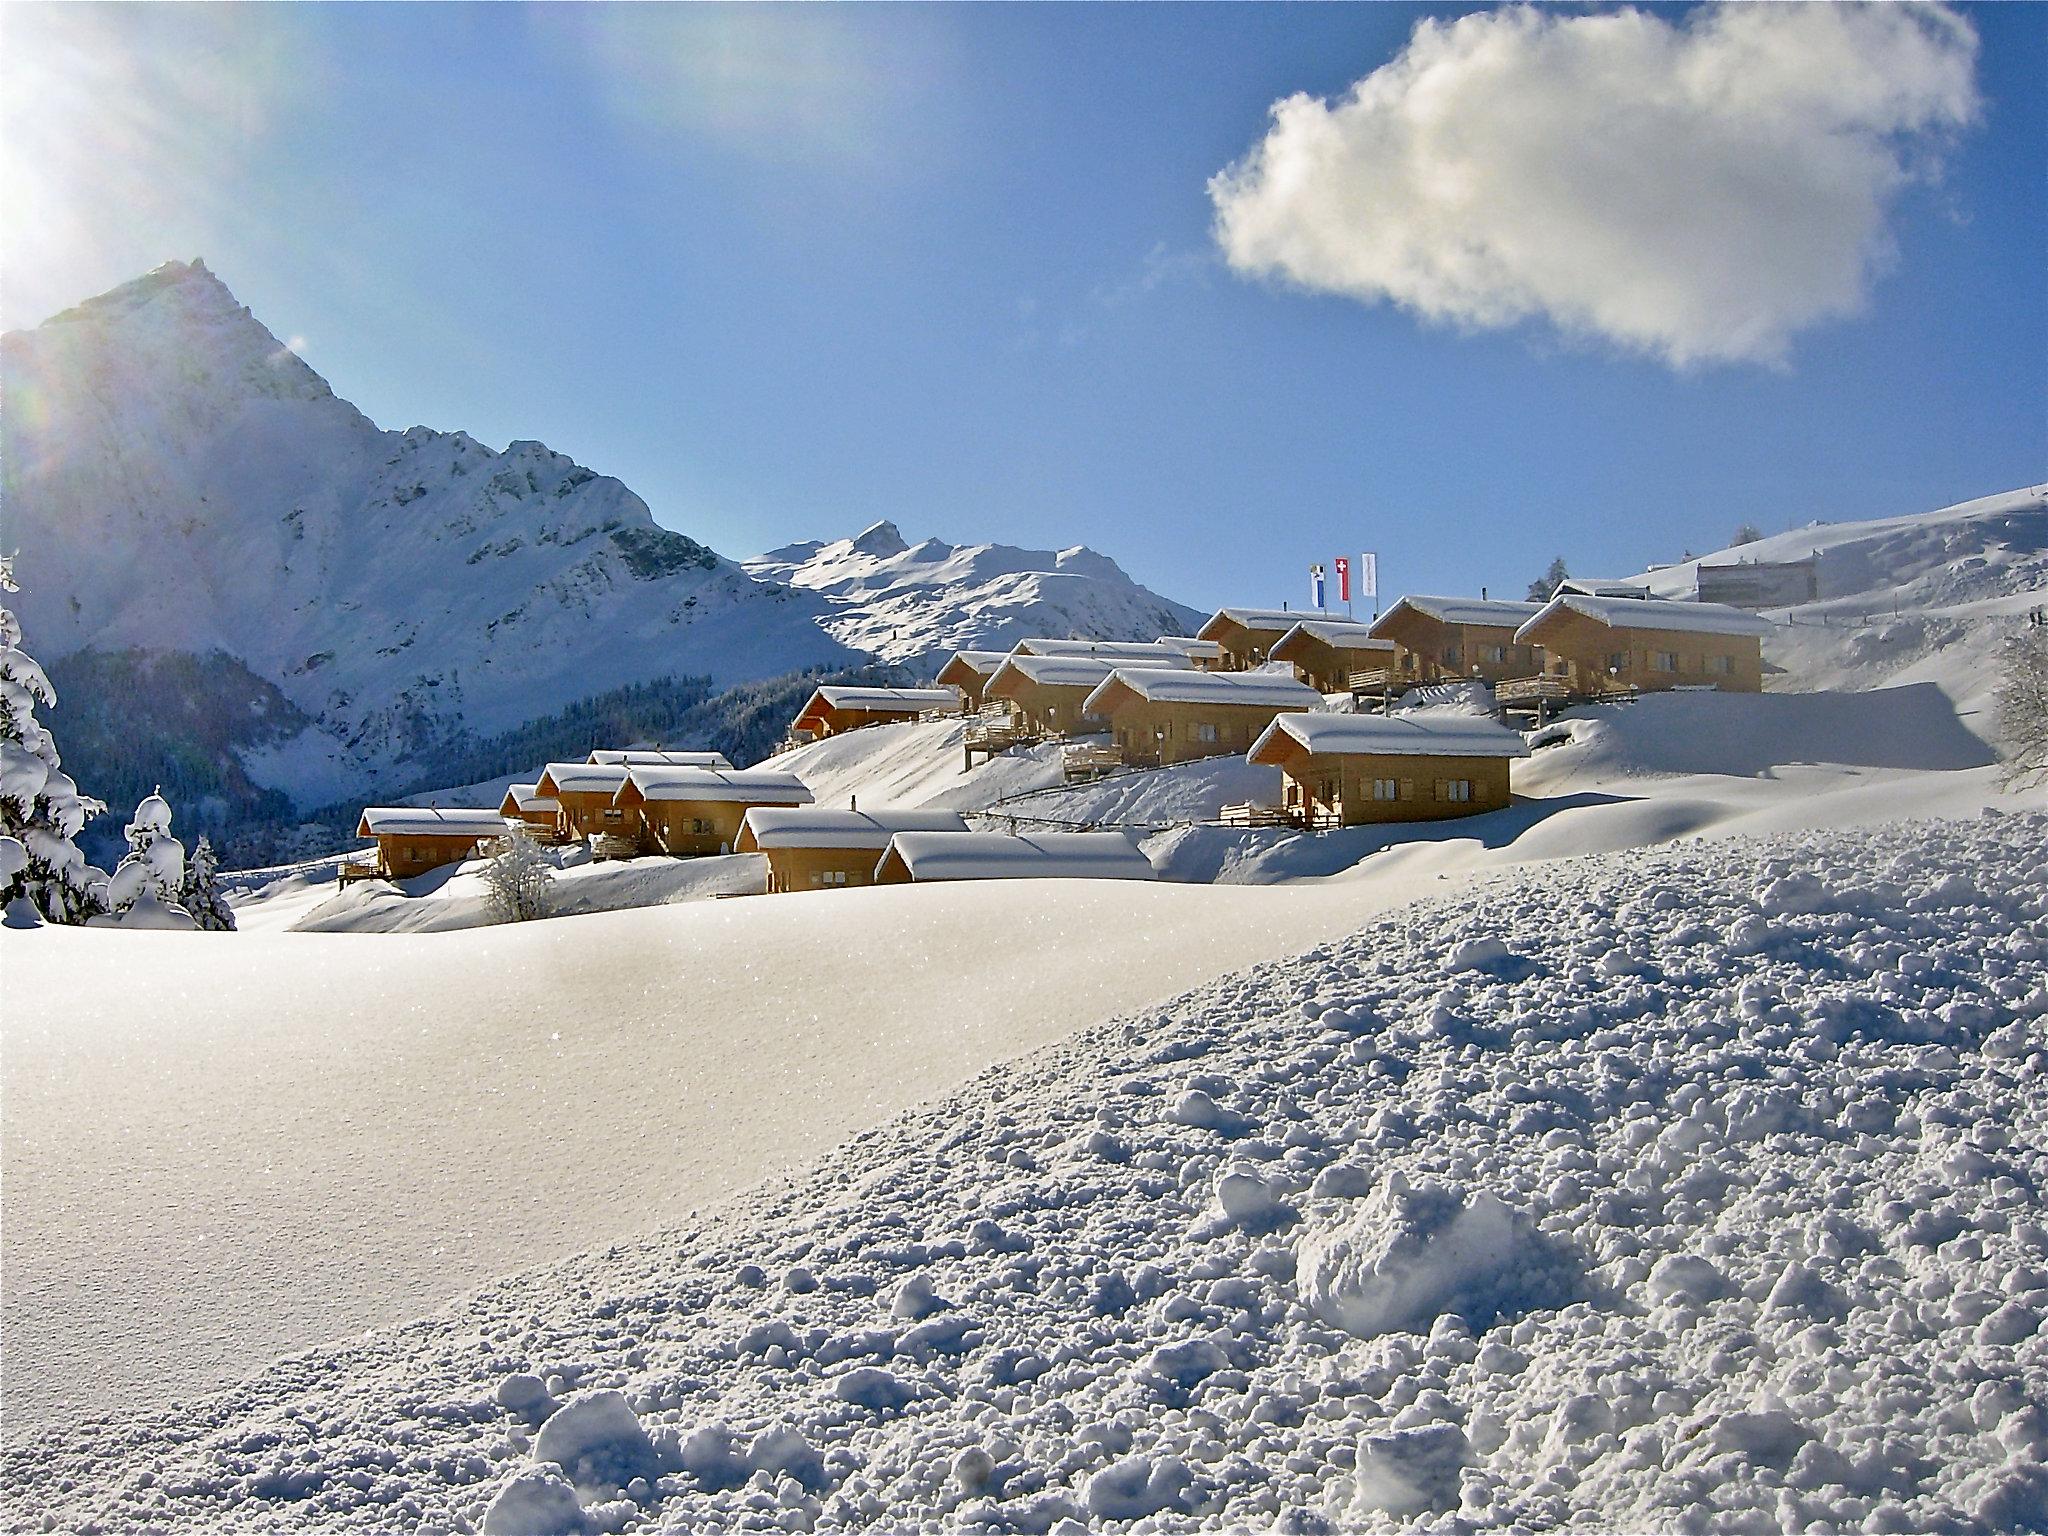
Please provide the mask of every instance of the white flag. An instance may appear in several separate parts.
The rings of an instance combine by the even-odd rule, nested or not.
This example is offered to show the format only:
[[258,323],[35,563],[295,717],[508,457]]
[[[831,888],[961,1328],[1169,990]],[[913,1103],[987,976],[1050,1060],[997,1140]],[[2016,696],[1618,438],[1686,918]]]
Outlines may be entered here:
[[1358,570],[1358,590],[1361,596],[1369,598],[1377,597],[1377,552],[1365,552],[1360,555]]

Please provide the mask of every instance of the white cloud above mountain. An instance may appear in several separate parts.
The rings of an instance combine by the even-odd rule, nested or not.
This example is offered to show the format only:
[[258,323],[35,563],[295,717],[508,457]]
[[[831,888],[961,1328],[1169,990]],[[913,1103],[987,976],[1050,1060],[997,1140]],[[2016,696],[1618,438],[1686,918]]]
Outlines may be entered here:
[[1975,29],[1946,6],[1741,5],[1700,9],[1674,19],[1640,10],[1562,15],[1520,7],[1419,24],[1400,55],[1331,101],[1300,93],[1275,103],[1264,140],[1210,181],[1218,245],[1234,270],[1372,302],[1387,300],[1432,321],[1496,329],[1541,318],[1573,338],[1596,338],[1679,365],[1784,362],[1797,332],[1859,311],[1894,253],[1887,220],[1900,189],[1938,170],[1943,147],[1978,115]]

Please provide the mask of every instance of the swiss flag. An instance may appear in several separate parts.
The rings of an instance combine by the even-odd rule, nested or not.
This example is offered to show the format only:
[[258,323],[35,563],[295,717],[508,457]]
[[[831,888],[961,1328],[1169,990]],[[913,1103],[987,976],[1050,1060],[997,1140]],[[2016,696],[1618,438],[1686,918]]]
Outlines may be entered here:
[[1333,565],[1337,579],[1339,600],[1349,603],[1351,597],[1350,581],[1351,565],[1348,557],[1340,556],[1334,558]]

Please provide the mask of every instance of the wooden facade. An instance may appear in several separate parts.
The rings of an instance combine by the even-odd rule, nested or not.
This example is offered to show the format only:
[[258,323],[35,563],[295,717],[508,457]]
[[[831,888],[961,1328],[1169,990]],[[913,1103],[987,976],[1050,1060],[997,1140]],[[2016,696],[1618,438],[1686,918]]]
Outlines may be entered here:
[[792,736],[815,740],[871,725],[915,721],[928,711],[958,709],[960,696],[951,688],[893,688],[847,685],[825,685],[816,689],[792,723]]
[[1404,596],[1369,627],[1372,636],[1396,642],[1396,666],[1403,680],[1414,685],[1478,678],[1489,682],[1532,675],[1541,669],[1542,659],[1537,646],[1517,637],[1517,631],[1538,613],[1541,604],[1480,599]]
[[506,833],[505,820],[492,810],[483,808],[437,809],[414,807],[371,807],[361,812],[356,837],[376,840],[375,874],[392,879],[407,879],[477,855],[481,844]]
[[1456,714],[1439,724],[1404,715],[1293,715],[1279,717],[1251,750],[1250,761],[1279,768],[1283,776],[1283,807],[1289,820],[1308,826],[1357,825],[1451,819],[1505,808],[1511,801],[1509,761],[1527,754],[1520,736],[1483,718]]
[[966,824],[958,812],[884,809],[873,813],[813,807],[753,808],[746,815],[734,851],[762,853],[767,865],[766,890],[771,893],[856,887],[874,883],[875,869],[896,833],[910,831],[965,833]]
[[1007,658],[1008,653],[982,650],[963,650],[955,653],[937,675],[936,683],[957,690],[963,711],[970,714],[979,712],[985,702],[988,683]]
[[560,828],[561,810],[559,800],[539,794],[537,784],[510,784],[499,808],[499,814],[503,819],[519,821],[537,834],[544,834],[550,838],[558,837]]
[[1229,607],[1218,611],[1201,629],[1198,639],[1216,642],[1219,648],[1218,671],[1246,671],[1269,660],[1273,646],[1298,623],[1305,619],[1338,619],[1342,616],[1320,612]]
[[1135,766],[1159,766],[1228,754],[1243,754],[1280,713],[1320,708],[1323,698],[1308,685],[1272,674],[1135,671],[1118,669],[1090,698],[1085,708],[1106,722],[1124,763]]
[[630,839],[638,837],[637,817],[616,803],[616,795],[631,770],[623,764],[548,763],[536,785],[537,794],[558,801],[557,829],[560,836],[571,842],[600,836]]
[[1614,690],[1663,691],[1678,688],[1707,688],[1723,691],[1760,692],[1762,687],[1761,636],[1773,626],[1754,615],[1718,605],[1650,599],[1610,599],[1566,594],[1550,602],[1522,628],[1521,639],[1542,649],[1546,675],[1563,681],[1575,694],[1590,696]]
[[985,694],[989,702],[1006,704],[1028,733],[1039,737],[1090,734],[1106,729],[1102,720],[1088,712],[1085,701],[1113,670],[1112,663],[1083,656],[1043,656],[1011,654],[990,681]]
[[725,854],[735,850],[747,811],[753,807],[809,804],[811,794],[793,774],[761,770],[721,770],[636,766],[616,793],[618,807],[633,819],[636,841],[643,852],[681,857]]
[[1346,692],[1353,673],[1396,667],[1398,648],[1393,640],[1373,637],[1369,625],[1331,620],[1305,620],[1292,627],[1270,650],[1270,659],[1290,663],[1297,678],[1324,694]]

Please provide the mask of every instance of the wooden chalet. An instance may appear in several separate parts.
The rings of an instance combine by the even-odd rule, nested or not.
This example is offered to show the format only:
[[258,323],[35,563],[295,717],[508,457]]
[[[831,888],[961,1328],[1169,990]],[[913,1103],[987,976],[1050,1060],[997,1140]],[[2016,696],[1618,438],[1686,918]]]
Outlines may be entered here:
[[875,884],[1022,878],[1061,878],[1147,880],[1155,878],[1153,866],[1137,845],[1120,832],[1054,832],[1019,835],[979,832],[911,832],[897,833],[875,867]]
[[616,806],[632,819],[641,851],[685,857],[733,852],[747,811],[755,807],[809,805],[813,796],[795,774],[765,769],[733,770],[648,765],[632,767],[616,793]]
[[978,712],[985,702],[987,684],[1007,658],[1008,653],[988,650],[963,650],[954,653],[937,675],[936,683],[956,690],[963,711],[970,714]]
[[1530,675],[1540,670],[1543,662],[1536,648],[1516,634],[1543,606],[1536,603],[1454,597],[1406,595],[1370,625],[1370,635],[1396,642],[1399,684],[1414,685],[1477,678],[1490,682]]
[[1193,675],[1193,668],[1185,659],[1157,650],[1144,657],[1142,663],[1081,655],[1040,655],[1012,653],[990,681],[986,695],[991,702],[1006,703],[1028,733],[1037,737],[1092,734],[1107,729],[1102,719],[1087,708],[1087,699],[1120,665],[1149,672],[1183,672]]
[[1521,626],[1516,639],[1540,649],[1546,658],[1545,676],[1561,681],[1578,697],[1597,697],[1604,693],[1701,688],[1759,693],[1762,687],[1761,637],[1776,628],[1770,621],[1731,606],[1655,598],[1607,598],[1561,593]]
[[1337,620],[1306,619],[1293,626],[1270,650],[1270,660],[1291,663],[1297,678],[1324,694],[1350,691],[1353,677],[1361,673],[1389,671],[1395,667],[1397,647],[1392,640],[1374,637],[1369,624]]
[[1279,674],[1119,668],[1090,695],[1084,706],[1089,715],[1106,721],[1125,764],[1155,766],[1245,751],[1274,718],[1283,712],[1319,709],[1324,702],[1320,694],[1307,684]]
[[1225,659],[1220,642],[1187,636],[1159,636],[1154,644],[1185,655],[1193,665],[1204,670],[1222,670]]
[[506,820],[522,822],[532,831],[553,838],[560,834],[561,806],[558,800],[540,793],[537,784],[515,783],[509,786],[499,808],[499,815]]
[[1076,656],[1109,661],[1115,663],[1189,665],[1194,664],[1185,654],[1161,641],[1100,641],[1084,639],[1055,639],[1034,637],[1018,641],[1010,654],[1037,656]]
[[914,721],[929,711],[957,711],[960,697],[951,687],[896,688],[858,685],[825,685],[817,688],[793,722],[792,735],[800,739],[819,739],[866,726]]
[[375,864],[344,865],[343,879],[370,877],[405,879],[476,855],[480,844],[505,835],[508,825],[497,811],[485,808],[370,807],[362,810],[356,836],[376,840]]
[[1261,665],[1269,659],[1273,646],[1301,620],[1315,618],[1332,619],[1340,616],[1313,611],[1277,610],[1239,607],[1228,607],[1218,611],[1202,628],[1197,638],[1216,643],[1220,651],[1219,669],[1229,671],[1244,671]]
[[1521,736],[1486,717],[1445,710],[1382,714],[1284,714],[1277,717],[1250,750],[1249,760],[1282,770],[1286,819],[1305,826],[1353,825],[1442,819],[1494,811],[1510,804],[1509,762],[1528,753]]
[[592,764],[634,766],[687,766],[729,769],[733,766],[724,753],[707,750],[628,749],[601,749],[592,752],[587,760]]
[[553,799],[559,804],[558,833],[567,841],[579,841],[594,837],[637,838],[637,821],[616,803],[616,795],[631,769],[625,764],[547,763],[535,787],[537,795]]
[[967,829],[961,814],[951,811],[888,808],[872,811],[811,806],[753,807],[746,812],[734,851],[764,854],[767,865],[767,892],[776,893],[873,884],[876,865],[897,833],[963,834]]

